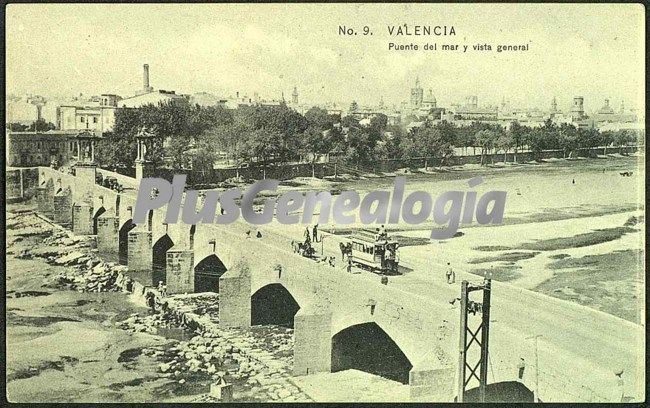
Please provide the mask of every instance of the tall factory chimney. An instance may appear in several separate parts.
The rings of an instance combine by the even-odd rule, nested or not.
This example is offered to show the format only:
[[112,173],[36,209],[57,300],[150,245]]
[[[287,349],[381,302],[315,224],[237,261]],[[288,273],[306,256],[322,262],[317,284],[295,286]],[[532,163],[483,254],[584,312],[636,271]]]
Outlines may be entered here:
[[144,92],[148,92],[150,91],[149,78],[149,68],[148,64],[144,64],[143,67],[143,90]]

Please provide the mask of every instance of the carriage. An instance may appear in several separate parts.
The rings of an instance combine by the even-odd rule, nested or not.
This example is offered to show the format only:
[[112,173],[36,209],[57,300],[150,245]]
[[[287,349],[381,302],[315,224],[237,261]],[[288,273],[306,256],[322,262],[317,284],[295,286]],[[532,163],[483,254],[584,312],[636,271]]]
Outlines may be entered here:
[[351,246],[350,254],[352,263],[360,267],[376,273],[387,275],[394,275],[399,274],[398,266],[397,251],[399,246],[398,242],[388,237],[377,238],[375,233],[367,230],[362,230],[353,235],[350,242]]

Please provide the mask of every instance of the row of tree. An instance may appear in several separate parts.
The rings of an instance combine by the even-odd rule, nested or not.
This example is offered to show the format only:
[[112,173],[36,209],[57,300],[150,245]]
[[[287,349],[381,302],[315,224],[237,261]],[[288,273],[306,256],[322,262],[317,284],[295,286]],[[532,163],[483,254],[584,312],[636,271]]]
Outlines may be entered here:
[[514,121],[506,131],[501,125],[479,122],[462,127],[446,122],[425,122],[419,126],[408,128],[388,123],[387,116],[379,114],[369,119],[359,121],[351,116],[340,117],[328,114],[326,110],[314,107],[302,115],[283,104],[275,106],[243,106],[233,110],[186,104],[161,104],[117,111],[114,130],[106,135],[100,147],[98,156],[103,165],[116,168],[131,168],[136,154],[136,135],[144,128],[154,130],[160,139],[149,156],[161,166],[163,157],[167,158],[166,164],[174,168],[211,168],[215,161],[224,155],[238,165],[257,163],[265,165],[272,163],[287,163],[309,156],[312,160],[319,154],[328,154],[345,164],[355,166],[370,166],[378,161],[389,159],[435,158],[444,160],[454,155],[454,148],[464,148],[466,155],[470,148],[479,150],[482,157],[481,163],[485,165],[487,157],[499,153],[514,152],[515,156],[524,149],[530,150],[535,158],[544,150],[555,149],[563,150],[567,158],[580,149],[599,146],[626,145],[635,141],[637,135],[629,131],[611,132],[577,128],[569,124],[555,125],[550,120],[538,128],[525,127]]
[[53,123],[45,121],[44,119],[39,119],[28,125],[18,122],[7,123],[5,128],[12,132],[19,132],[32,131],[44,132],[56,129],[56,127]]

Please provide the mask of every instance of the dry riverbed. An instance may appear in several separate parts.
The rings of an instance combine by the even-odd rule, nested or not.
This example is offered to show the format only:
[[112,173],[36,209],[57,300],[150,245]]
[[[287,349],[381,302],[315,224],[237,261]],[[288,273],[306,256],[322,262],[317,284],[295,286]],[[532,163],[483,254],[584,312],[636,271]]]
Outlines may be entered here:
[[100,259],[90,238],[78,237],[38,217],[28,205],[9,205],[7,215],[7,395],[11,402],[209,402],[215,400],[209,395],[210,385],[222,378],[233,386],[234,401],[307,401],[311,400],[291,380],[290,373],[293,362],[293,333],[291,329],[275,326],[262,326],[247,330],[200,330],[182,317],[186,313],[217,323],[218,319],[218,298],[216,294],[170,297],[169,302],[176,313],[151,313],[141,303],[141,296],[127,292],[126,268]]

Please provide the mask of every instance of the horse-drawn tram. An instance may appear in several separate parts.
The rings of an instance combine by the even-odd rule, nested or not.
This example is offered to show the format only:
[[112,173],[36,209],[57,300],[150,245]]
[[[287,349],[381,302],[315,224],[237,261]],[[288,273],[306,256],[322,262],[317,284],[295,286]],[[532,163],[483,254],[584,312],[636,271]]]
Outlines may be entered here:
[[390,275],[399,274],[398,269],[398,263],[397,250],[399,245],[397,241],[390,239],[385,233],[381,234],[372,231],[362,230],[351,236],[351,257],[352,263],[375,273]]

